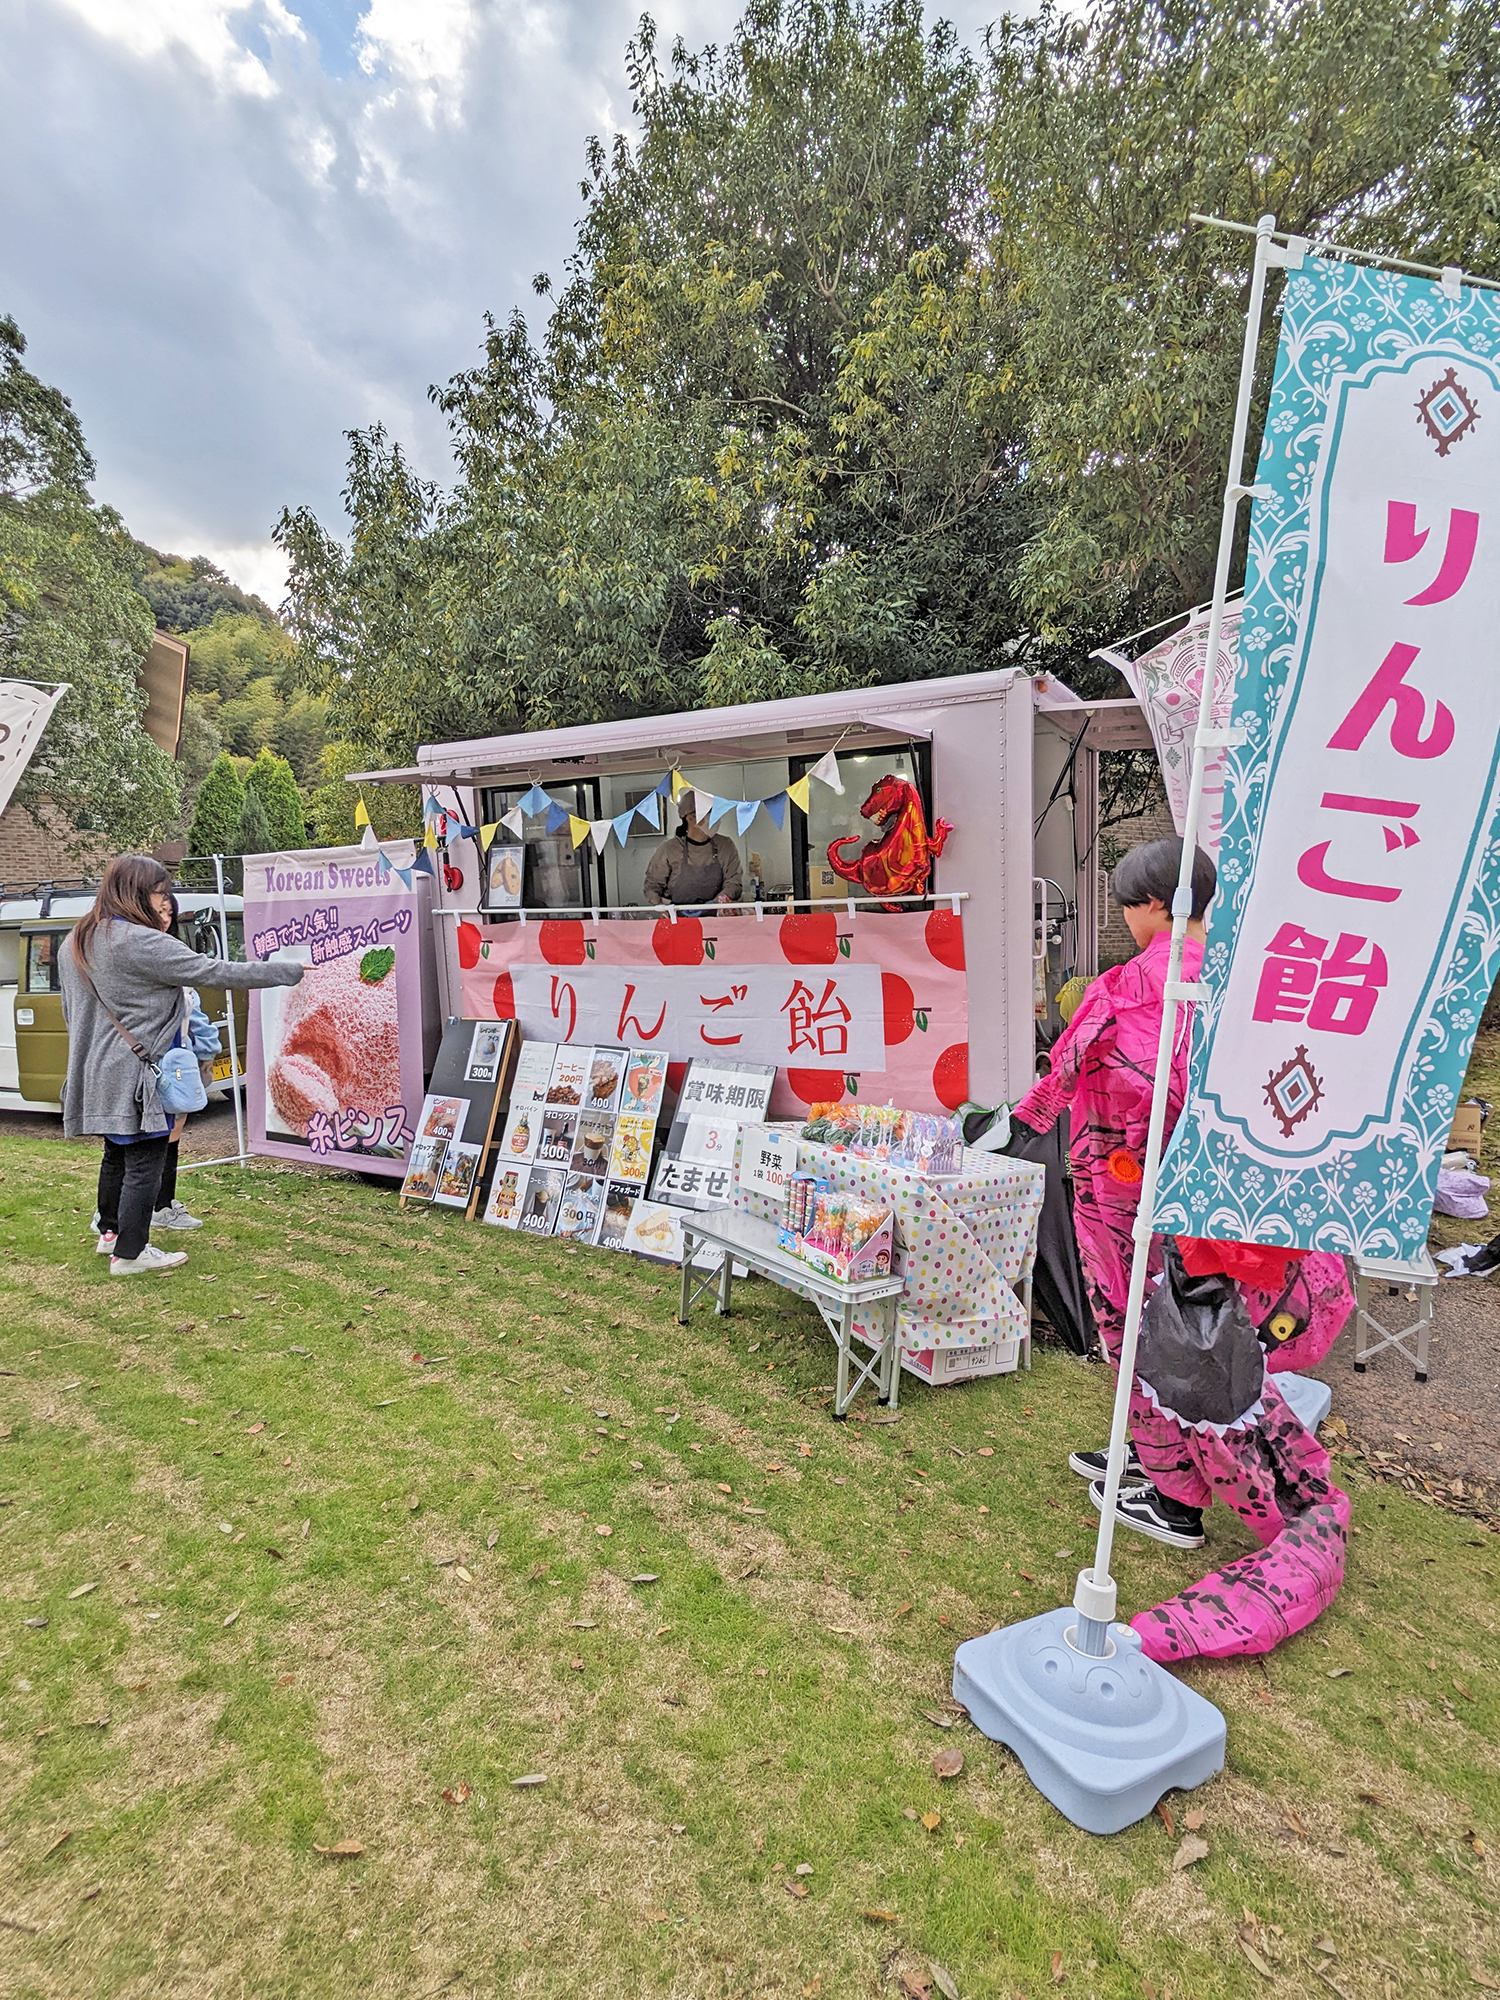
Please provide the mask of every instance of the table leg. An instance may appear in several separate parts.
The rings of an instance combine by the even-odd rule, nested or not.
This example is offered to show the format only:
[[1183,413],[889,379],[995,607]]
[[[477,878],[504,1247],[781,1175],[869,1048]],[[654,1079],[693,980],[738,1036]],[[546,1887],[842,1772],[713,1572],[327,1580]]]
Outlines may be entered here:
[[730,1301],[734,1255],[726,1249],[720,1276],[719,1298],[717,1310],[720,1316],[728,1316],[730,1312]]
[[1421,1286],[1417,1288],[1419,1318],[1417,1324],[1417,1350],[1415,1376],[1416,1382],[1426,1382],[1428,1378],[1428,1344],[1434,1300],[1434,1287]]
[[682,1325],[688,1324],[690,1311],[690,1289],[692,1278],[694,1240],[685,1226],[683,1236],[683,1254],[681,1292],[678,1323]]
[[893,1299],[883,1303],[888,1317],[887,1321],[890,1362],[889,1386],[886,1401],[888,1409],[894,1413],[899,1409],[901,1366],[901,1355],[898,1336],[896,1303]]
[[852,1338],[852,1308],[846,1304],[842,1307],[839,1330],[836,1336],[838,1352],[835,1390],[834,1411],[836,1418],[842,1419],[846,1417],[849,1398],[848,1386],[850,1345]]

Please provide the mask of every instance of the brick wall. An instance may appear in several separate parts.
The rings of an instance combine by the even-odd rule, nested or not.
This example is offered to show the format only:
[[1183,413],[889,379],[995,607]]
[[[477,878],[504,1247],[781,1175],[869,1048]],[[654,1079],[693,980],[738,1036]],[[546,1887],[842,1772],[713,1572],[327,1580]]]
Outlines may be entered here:
[[84,874],[99,872],[110,856],[102,852],[94,858],[77,859],[65,844],[71,828],[61,835],[22,807],[13,804],[0,814],[0,884],[29,884],[54,880],[75,879]]
[[[1144,842],[1172,836],[1175,832],[1169,808],[1164,800],[1140,816],[1118,822],[1104,831],[1100,842],[1101,858],[1108,873],[1129,849]],[[1105,920],[1099,936],[1098,961],[1101,970],[1124,962],[1135,955],[1137,949],[1118,905],[1109,897],[1106,904]]]

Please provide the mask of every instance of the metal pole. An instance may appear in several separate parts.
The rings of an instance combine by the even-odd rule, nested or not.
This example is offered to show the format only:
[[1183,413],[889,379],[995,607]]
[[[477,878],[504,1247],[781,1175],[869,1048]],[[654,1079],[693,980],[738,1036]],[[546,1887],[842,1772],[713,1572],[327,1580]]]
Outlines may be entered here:
[[[231,1070],[231,1095],[235,1114],[237,1155],[189,1163],[183,1171],[225,1164],[247,1165],[249,1161],[246,1144],[245,1115],[240,1089],[241,1078],[238,1064],[233,989],[225,987],[226,1015],[223,1024],[227,1031]],[[223,857],[215,853],[213,857],[216,875],[221,955],[226,965],[230,959]]]
[[1259,219],[1232,435],[1183,836],[1181,867],[1172,905],[1171,941],[1139,1203],[1134,1227],[1130,1286],[1120,1351],[1104,1493],[1093,1568],[1080,1572],[1074,1603],[1079,1615],[1075,1644],[1085,1654],[1099,1656],[1108,1649],[1107,1629],[1115,1614],[1117,1593],[1110,1571],[1116,1505],[1123,1472],[1136,1353],[1153,1228],[1152,1224],[1179,1005],[1198,998],[1198,989],[1183,984],[1181,976],[1187,927],[1192,911],[1192,877],[1207,752],[1225,739],[1211,726],[1219,643],[1240,502],[1255,490],[1243,483],[1243,462],[1262,317],[1266,273],[1273,257],[1274,215]]

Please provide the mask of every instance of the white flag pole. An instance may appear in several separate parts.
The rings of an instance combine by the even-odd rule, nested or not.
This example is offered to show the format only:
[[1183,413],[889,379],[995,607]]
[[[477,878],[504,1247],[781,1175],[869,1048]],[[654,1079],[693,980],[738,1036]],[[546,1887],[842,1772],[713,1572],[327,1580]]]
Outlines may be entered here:
[[1301,268],[1304,243],[1294,237],[1284,248],[1274,243],[1275,216],[1259,217],[1232,435],[1183,834],[1181,869],[1173,901],[1170,951],[1137,1218],[1134,1226],[1130,1286],[1120,1351],[1103,1501],[1093,1567],[1080,1571],[1074,1601],[1079,1617],[1075,1642],[1080,1653],[1102,1657],[1108,1649],[1108,1627],[1116,1615],[1117,1587],[1110,1573],[1115,1514],[1124,1465],[1136,1351],[1143,1304],[1179,1006],[1201,998],[1202,988],[1181,980],[1187,925],[1192,913],[1192,878],[1207,753],[1234,739],[1233,732],[1211,726],[1221,628],[1241,502],[1257,490],[1243,482],[1244,455],[1263,312],[1266,273],[1269,267]]

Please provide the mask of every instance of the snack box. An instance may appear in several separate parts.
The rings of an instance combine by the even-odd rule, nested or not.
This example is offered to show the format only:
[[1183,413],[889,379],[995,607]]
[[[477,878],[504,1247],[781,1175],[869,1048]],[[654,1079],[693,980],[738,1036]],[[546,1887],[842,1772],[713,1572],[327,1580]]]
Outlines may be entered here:
[[840,1282],[853,1283],[891,1276],[893,1256],[893,1217],[889,1212],[859,1247],[849,1255],[840,1255],[810,1243],[805,1237],[797,1237],[787,1230],[777,1231],[781,1247],[789,1250],[810,1267]]

